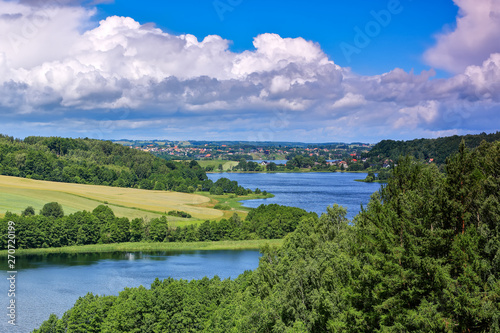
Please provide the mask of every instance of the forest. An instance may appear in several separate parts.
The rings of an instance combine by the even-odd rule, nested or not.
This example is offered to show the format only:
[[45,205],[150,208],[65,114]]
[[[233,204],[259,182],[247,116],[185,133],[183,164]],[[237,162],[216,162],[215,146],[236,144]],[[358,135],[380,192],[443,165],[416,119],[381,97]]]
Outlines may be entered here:
[[[62,206],[56,202],[46,203],[38,215],[32,207],[28,207],[19,215],[7,212],[6,216],[0,220],[0,250],[8,249],[8,226],[14,223],[17,236],[16,249],[43,248],[95,244],[119,243],[124,242],[185,242],[262,239],[278,239],[295,230],[300,219],[305,216],[315,216],[315,213],[309,213],[300,208],[283,206],[275,204],[267,205],[262,205],[251,211],[243,221],[236,213],[229,219],[206,221],[198,225],[194,224],[183,227],[170,228],[166,216],[145,220],[141,218],[136,218],[130,221],[127,217],[116,217],[111,208],[105,205],[99,205],[91,212],[81,211],[65,216]],[[185,217],[187,213],[179,211],[171,211],[166,215],[181,216]]]
[[[205,172],[196,161],[185,161],[181,162],[167,161],[146,152],[105,141],[90,139],[75,139],[55,137],[27,137],[23,140],[0,134],[0,174],[4,175],[51,181],[73,183],[160,190],[168,190],[180,192],[211,191],[215,192],[224,181],[216,185],[208,179]],[[225,186],[223,192],[235,193],[241,195],[252,192],[232,182],[232,186]]]
[[500,140],[500,132],[488,134],[484,133],[476,135],[470,135],[460,136],[456,135],[447,137],[443,137],[435,139],[417,139],[409,141],[405,141],[383,140],[378,143],[367,153],[362,155],[371,159],[370,162],[382,164],[385,159],[396,161],[399,157],[408,155],[420,160],[428,160],[432,158],[434,163],[440,165],[444,165],[448,157],[458,152],[458,148],[462,140],[465,140],[466,148],[474,148],[479,146],[482,141],[492,142]]
[[347,221],[345,208],[334,205],[319,217],[312,215],[291,217],[297,229],[287,235],[281,248],[263,248],[258,269],[244,273],[234,280],[221,280],[217,277],[191,281],[167,279],[154,281],[150,288],[127,288],[117,296],[102,296],[90,294],[80,298],[61,318],[51,315],[36,332],[368,332],[500,332],[500,142],[490,143],[484,142],[474,149],[468,149],[462,141],[457,153],[447,159],[443,174],[435,164],[428,165],[409,157],[399,160],[387,184],[374,194],[369,203],[353,221]]

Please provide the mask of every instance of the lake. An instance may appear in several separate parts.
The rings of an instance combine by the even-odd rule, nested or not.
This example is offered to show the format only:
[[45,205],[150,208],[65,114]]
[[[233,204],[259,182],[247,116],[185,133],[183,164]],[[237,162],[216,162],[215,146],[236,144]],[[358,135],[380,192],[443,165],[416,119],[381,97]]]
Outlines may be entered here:
[[224,250],[220,251],[194,251],[145,253],[139,252],[102,253],[94,254],[53,254],[42,256],[25,256],[17,258],[16,300],[17,328],[7,324],[8,289],[6,258],[2,258],[0,278],[0,294],[2,314],[0,318],[0,332],[30,332],[37,327],[53,313],[61,317],[63,313],[72,307],[78,298],[90,292],[101,295],[116,295],[126,287],[137,287],[142,285],[148,288],[157,276],[161,280],[170,277],[189,280],[218,275],[221,279],[228,278],[235,278],[246,270],[252,270],[257,268],[260,255],[259,251],[245,250],[239,251]]
[[348,212],[347,216],[350,220],[359,213],[361,204],[366,207],[371,195],[380,188],[380,183],[372,183],[356,182],[355,179],[363,179],[368,175],[364,173],[343,173],[309,172],[307,173],[217,173],[207,174],[212,181],[225,177],[231,180],[235,180],[243,187],[252,189],[259,188],[275,195],[274,198],[241,201],[244,206],[255,208],[262,204],[269,204],[274,203],[282,205],[297,207],[320,214],[326,211],[326,207],[336,203],[347,208]]

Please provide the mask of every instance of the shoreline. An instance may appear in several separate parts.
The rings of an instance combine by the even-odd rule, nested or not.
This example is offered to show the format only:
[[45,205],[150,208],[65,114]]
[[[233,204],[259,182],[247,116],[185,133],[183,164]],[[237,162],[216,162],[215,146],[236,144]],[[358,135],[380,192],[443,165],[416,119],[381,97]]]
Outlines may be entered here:
[[364,179],[356,179],[353,181],[368,183],[380,183],[384,184],[385,183],[386,185],[387,181],[388,180],[374,180],[370,182],[369,182]]
[[366,173],[370,172],[366,170],[358,171],[344,171],[336,170],[338,171],[320,170],[314,170],[302,169],[298,171],[294,170],[278,171],[231,171],[227,170],[219,171],[206,171],[206,174],[210,174],[233,173],[237,173],[258,174],[263,173],[267,174],[267,173],[271,174],[280,173]]
[[[19,257],[31,255],[60,254],[94,253],[117,252],[161,251],[197,251],[204,250],[208,251],[219,250],[258,250],[265,245],[282,247],[283,239],[257,239],[259,240],[221,241],[193,242],[137,242],[86,245],[61,247],[53,248],[24,249],[17,249],[15,256]],[[0,250],[0,257],[7,257],[9,251],[5,250]]]

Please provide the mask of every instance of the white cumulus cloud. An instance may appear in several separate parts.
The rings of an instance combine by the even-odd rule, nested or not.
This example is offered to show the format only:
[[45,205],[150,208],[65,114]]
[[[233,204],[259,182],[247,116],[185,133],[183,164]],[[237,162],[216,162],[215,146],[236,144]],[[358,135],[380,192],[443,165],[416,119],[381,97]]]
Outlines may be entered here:
[[428,53],[439,52],[453,58],[456,75],[446,79],[436,79],[433,69],[421,73],[407,72],[398,68],[380,75],[362,76],[339,66],[323,52],[319,44],[300,38],[288,38],[272,33],[257,35],[253,41],[255,49],[238,52],[229,50],[230,41],[216,35],[209,35],[199,39],[191,34],[176,35],[168,33],[151,24],[141,24],[132,18],[112,16],[98,22],[93,21],[94,11],[69,0],[72,6],[44,7],[37,1],[19,2],[0,0],[0,115],[3,121],[0,130],[10,134],[12,129],[26,134],[91,135],[105,136],[111,133],[124,137],[139,133],[175,133],[179,135],[213,135],[244,139],[250,137],[289,140],[307,140],[304,135],[318,138],[325,134],[324,140],[344,140],[341,136],[375,141],[388,136],[395,130],[405,132],[406,138],[493,129],[500,119],[500,54],[478,47],[482,51],[470,57],[451,48],[465,23],[472,25],[487,13],[495,13],[493,2],[481,1],[479,8],[471,8],[468,0],[456,0],[462,10],[456,30],[440,37],[437,46]]
[[454,0],[455,4],[459,7],[459,16],[456,21],[456,29],[442,33],[437,36],[437,44],[425,53],[424,58],[430,65],[441,68],[453,73],[460,73],[464,71],[467,66],[480,64],[484,61],[489,58],[490,54],[500,52],[500,1],[496,0]]

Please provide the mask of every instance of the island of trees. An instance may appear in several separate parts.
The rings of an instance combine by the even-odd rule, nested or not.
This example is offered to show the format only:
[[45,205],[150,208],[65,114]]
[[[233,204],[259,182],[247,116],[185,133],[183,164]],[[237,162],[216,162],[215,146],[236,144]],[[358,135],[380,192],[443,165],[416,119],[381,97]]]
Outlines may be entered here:
[[458,153],[447,159],[443,172],[434,164],[426,164],[409,157],[398,160],[388,183],[372,196],[371,201],[353,221],[347,221],[345,208],[333,205],[320,217],[309,214],[291,217],[295,230],[287,235],[281,248],[264,248],[258,269],[244,273],[234,280],[221,280],[217,277],[191,281],[167,279],[155,281],[149,289],[143,287],[126,289],[117,296],[102,296],[90,294],[80,298],[61,318],[51,315],[36,332],[414,332],[500,332],[500,142],[490,143],[484,142],[474,149],[468,149],[461,143]]

